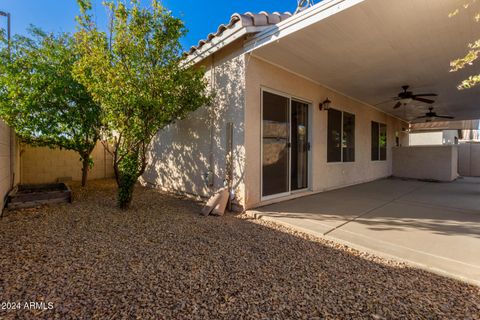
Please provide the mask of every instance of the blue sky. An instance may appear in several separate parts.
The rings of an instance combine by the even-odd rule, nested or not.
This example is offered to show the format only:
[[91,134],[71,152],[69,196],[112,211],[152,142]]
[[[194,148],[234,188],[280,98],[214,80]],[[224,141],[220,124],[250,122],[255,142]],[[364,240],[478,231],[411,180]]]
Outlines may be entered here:
[[[231,15],[236,12],[243,13],[249,11],[253,12],[266,11],[294,11],[297,0],[172,0],[163,0],[163,4],[172,11],[174,15],[185,21],[189,34],[181,41],[186,49],[204,38],[211,32],[216,31],[218,25],[228,22]],[[48,32],[73,32],[75,28],[75,17],[78,13],[78,8],[75,0],[0,0],[0,10],[10,12],[12,17],[12,34],[24,34],[30,24],[37,26]],[[93,0],[95,14],[100,25],[105,25],[106,15],[100,0]],[[6,28],[6,19],[0,16],[0,28]],[[142,4],[148,4],[150,0],[142,0]]]

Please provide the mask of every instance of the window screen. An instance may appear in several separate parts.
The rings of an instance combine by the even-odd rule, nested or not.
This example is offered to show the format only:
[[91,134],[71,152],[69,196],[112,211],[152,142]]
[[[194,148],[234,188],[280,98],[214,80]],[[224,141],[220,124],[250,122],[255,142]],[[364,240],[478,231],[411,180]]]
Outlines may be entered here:
[[328,126],[327,149],[327,162],[341,162],[342,158],[342,145],[341,141],[342,137],[342,112],[334,109],[328,109]]
[[343,115],[343,137],[342,142],[343,158],[343,162],[355,162],[355,116],[352,114],[344,112]]
[[387,132],[386,125],[384,124],[379,124],[379,146],[380,160],[386,160],[387,144]]
[[371,157],[372,161],[382,160],[386,160],[387,156],[387,128],[385,124],[375,122],[371,122]]
[[328,126],[327,149],[327,162],[351,162],[355,161],[355,115],[346,112],[342,112],[334,109],[328,109]]
[[371,161],[375,161],[379,160],[379,123],[375,122],[371,122]]

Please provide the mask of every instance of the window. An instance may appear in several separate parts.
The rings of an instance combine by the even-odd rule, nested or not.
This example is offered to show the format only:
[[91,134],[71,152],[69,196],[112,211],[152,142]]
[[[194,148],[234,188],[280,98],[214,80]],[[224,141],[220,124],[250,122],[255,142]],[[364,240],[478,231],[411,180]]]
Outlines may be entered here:
[[355,116],[352,114],[344,112],[343,115],[343,137],[342,142],[343,162],[355,162]]
[[385,124],[378,123],[372,121],[371,126],[371,157],[372,161],[382,160],[381,161],[386,160],[387,154],[386,156],[387,150],[387,129]]
[[342,160],[341,148],[342,122],[342,112],[334,109],[328,109],[328,126],[327,149],[327,162],[341,162]]
[[327,148],[327,162],[355,162],[355,115],[346,112],[342,112],[334,109],[328,109],[328,125]]

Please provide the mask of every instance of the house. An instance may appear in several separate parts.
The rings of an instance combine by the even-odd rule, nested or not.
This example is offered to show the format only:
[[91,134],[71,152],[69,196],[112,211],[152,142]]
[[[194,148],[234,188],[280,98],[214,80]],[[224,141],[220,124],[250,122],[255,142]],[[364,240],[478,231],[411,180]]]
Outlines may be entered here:
[[[407,147],[410,121],[427,113],[429,107],[460,120],[479,119],[478,89],[458,90],[456,86],[472,72],[472,68],[450,73],[450,61],[465,54],[467,44],[476,40],[478,27],[471,12],[465,10],[462,1],[414,0],[325,0],[297,14],[283,13],[234,14],[229,23],[220,27],[188,52],[186,63],[204,67],[209,84],[216,94],[215,103],[197,110],[186,119],[176,122],[160,132],[154,140],[147,169],[141,180],[146,185],[207,197],[225,184],[230,185],[237,206],[246,209],[390,176],[394,160],[393,149]],[[411,99],[410,95],[421,93],[435,93],[434,104]],[[445,149],[450,160],[456,149]],[[472,67],[478,72],[478,64]]]

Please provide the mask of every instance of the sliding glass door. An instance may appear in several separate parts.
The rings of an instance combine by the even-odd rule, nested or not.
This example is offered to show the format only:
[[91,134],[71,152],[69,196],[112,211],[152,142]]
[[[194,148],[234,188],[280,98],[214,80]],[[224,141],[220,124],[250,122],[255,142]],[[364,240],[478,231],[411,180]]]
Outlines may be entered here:
[[310,147],[308,139],[309,133],[308,104],[298,101],[293,100],[287,97],[264,91],[263,96],[262,129],[262,197],[268,197],[278,195],[288,194],[292,191],[304,189],[308,188],[308,155]]

